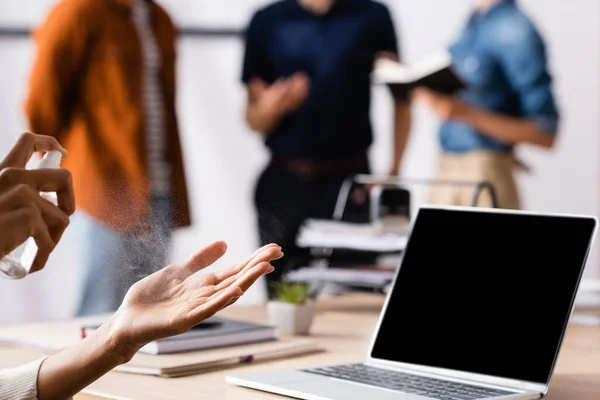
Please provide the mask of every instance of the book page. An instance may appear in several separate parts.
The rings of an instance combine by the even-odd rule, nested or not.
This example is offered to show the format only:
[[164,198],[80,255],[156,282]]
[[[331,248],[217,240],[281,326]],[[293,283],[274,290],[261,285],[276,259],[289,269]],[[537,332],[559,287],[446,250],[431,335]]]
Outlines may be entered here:
[[405,84],[413,82],[417,79],[415,74],[411,69],[404,65],[394,61],[386,59],[377,60],[372,76],[373,82],[380,84],[394,83]]
[[406,84],[415,82],[422,78],[449,67],[452,65],[452,58],[449,52],[445,51],[441,51],[433,54],[419,62],[408,66],[386,59],[382,59],[377,61],[375,69],[372,76],[374,82],[382,84]]

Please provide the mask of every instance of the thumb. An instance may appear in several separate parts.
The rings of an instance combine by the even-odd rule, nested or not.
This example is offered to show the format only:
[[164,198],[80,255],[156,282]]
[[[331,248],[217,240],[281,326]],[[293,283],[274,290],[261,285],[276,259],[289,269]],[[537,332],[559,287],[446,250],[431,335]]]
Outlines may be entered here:
[[267,86],[265,82],[262,79],[258,78],[252,78],[250,81],[249,86],[252,91],[259,93],[259,94],[265,90],[266,90]]
[[418,100],[425,100],[428,98],[430,98],[432,93],[427,89],[425,88],[420,87],[413,90],[410,95],[411,99]]

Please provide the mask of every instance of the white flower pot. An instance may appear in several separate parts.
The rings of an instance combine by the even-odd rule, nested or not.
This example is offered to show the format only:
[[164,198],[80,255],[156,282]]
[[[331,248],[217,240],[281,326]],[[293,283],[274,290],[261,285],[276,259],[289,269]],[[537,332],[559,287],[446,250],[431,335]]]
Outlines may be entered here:
[[292,304],[276,301],[269,301],[267,305],[268,316],[270,324],[274,326],[280,334],[287,335],[308,335],[315,313],[315,306],[314,302],[310,302],[300,305]]

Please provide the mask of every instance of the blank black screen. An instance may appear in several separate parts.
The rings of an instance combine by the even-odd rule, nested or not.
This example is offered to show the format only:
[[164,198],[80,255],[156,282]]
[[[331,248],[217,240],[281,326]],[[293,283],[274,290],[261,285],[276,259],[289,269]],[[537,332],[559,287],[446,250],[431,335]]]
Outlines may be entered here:
[[454,210],[422,209],[417,216],[409,242],[371,354],[374,358],[489,375],[538,383],[548,383],[557,351],[560,346],[596,224],[594,218],[584,218]]

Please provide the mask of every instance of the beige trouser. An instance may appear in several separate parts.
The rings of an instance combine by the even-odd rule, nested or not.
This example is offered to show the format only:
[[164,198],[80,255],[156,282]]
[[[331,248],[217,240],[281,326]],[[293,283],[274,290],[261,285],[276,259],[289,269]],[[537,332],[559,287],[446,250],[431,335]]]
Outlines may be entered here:
[[[466,181],[487,181],[492,184],[495,190],[499,208],[510,209],[520,209],[519,196],[514,177],[514,172],[519,165],[512,153],[497,153],[486,151],[476,151],[463,154],[442,153],[439,158],[435,180]],[[441,185],[432,185],[428,203],[438,205],[472,206],[476,188],[472,186],[439,184]],[[492,206],[490,194],[485,190],[479,195],[478,207],[488,207]]]

